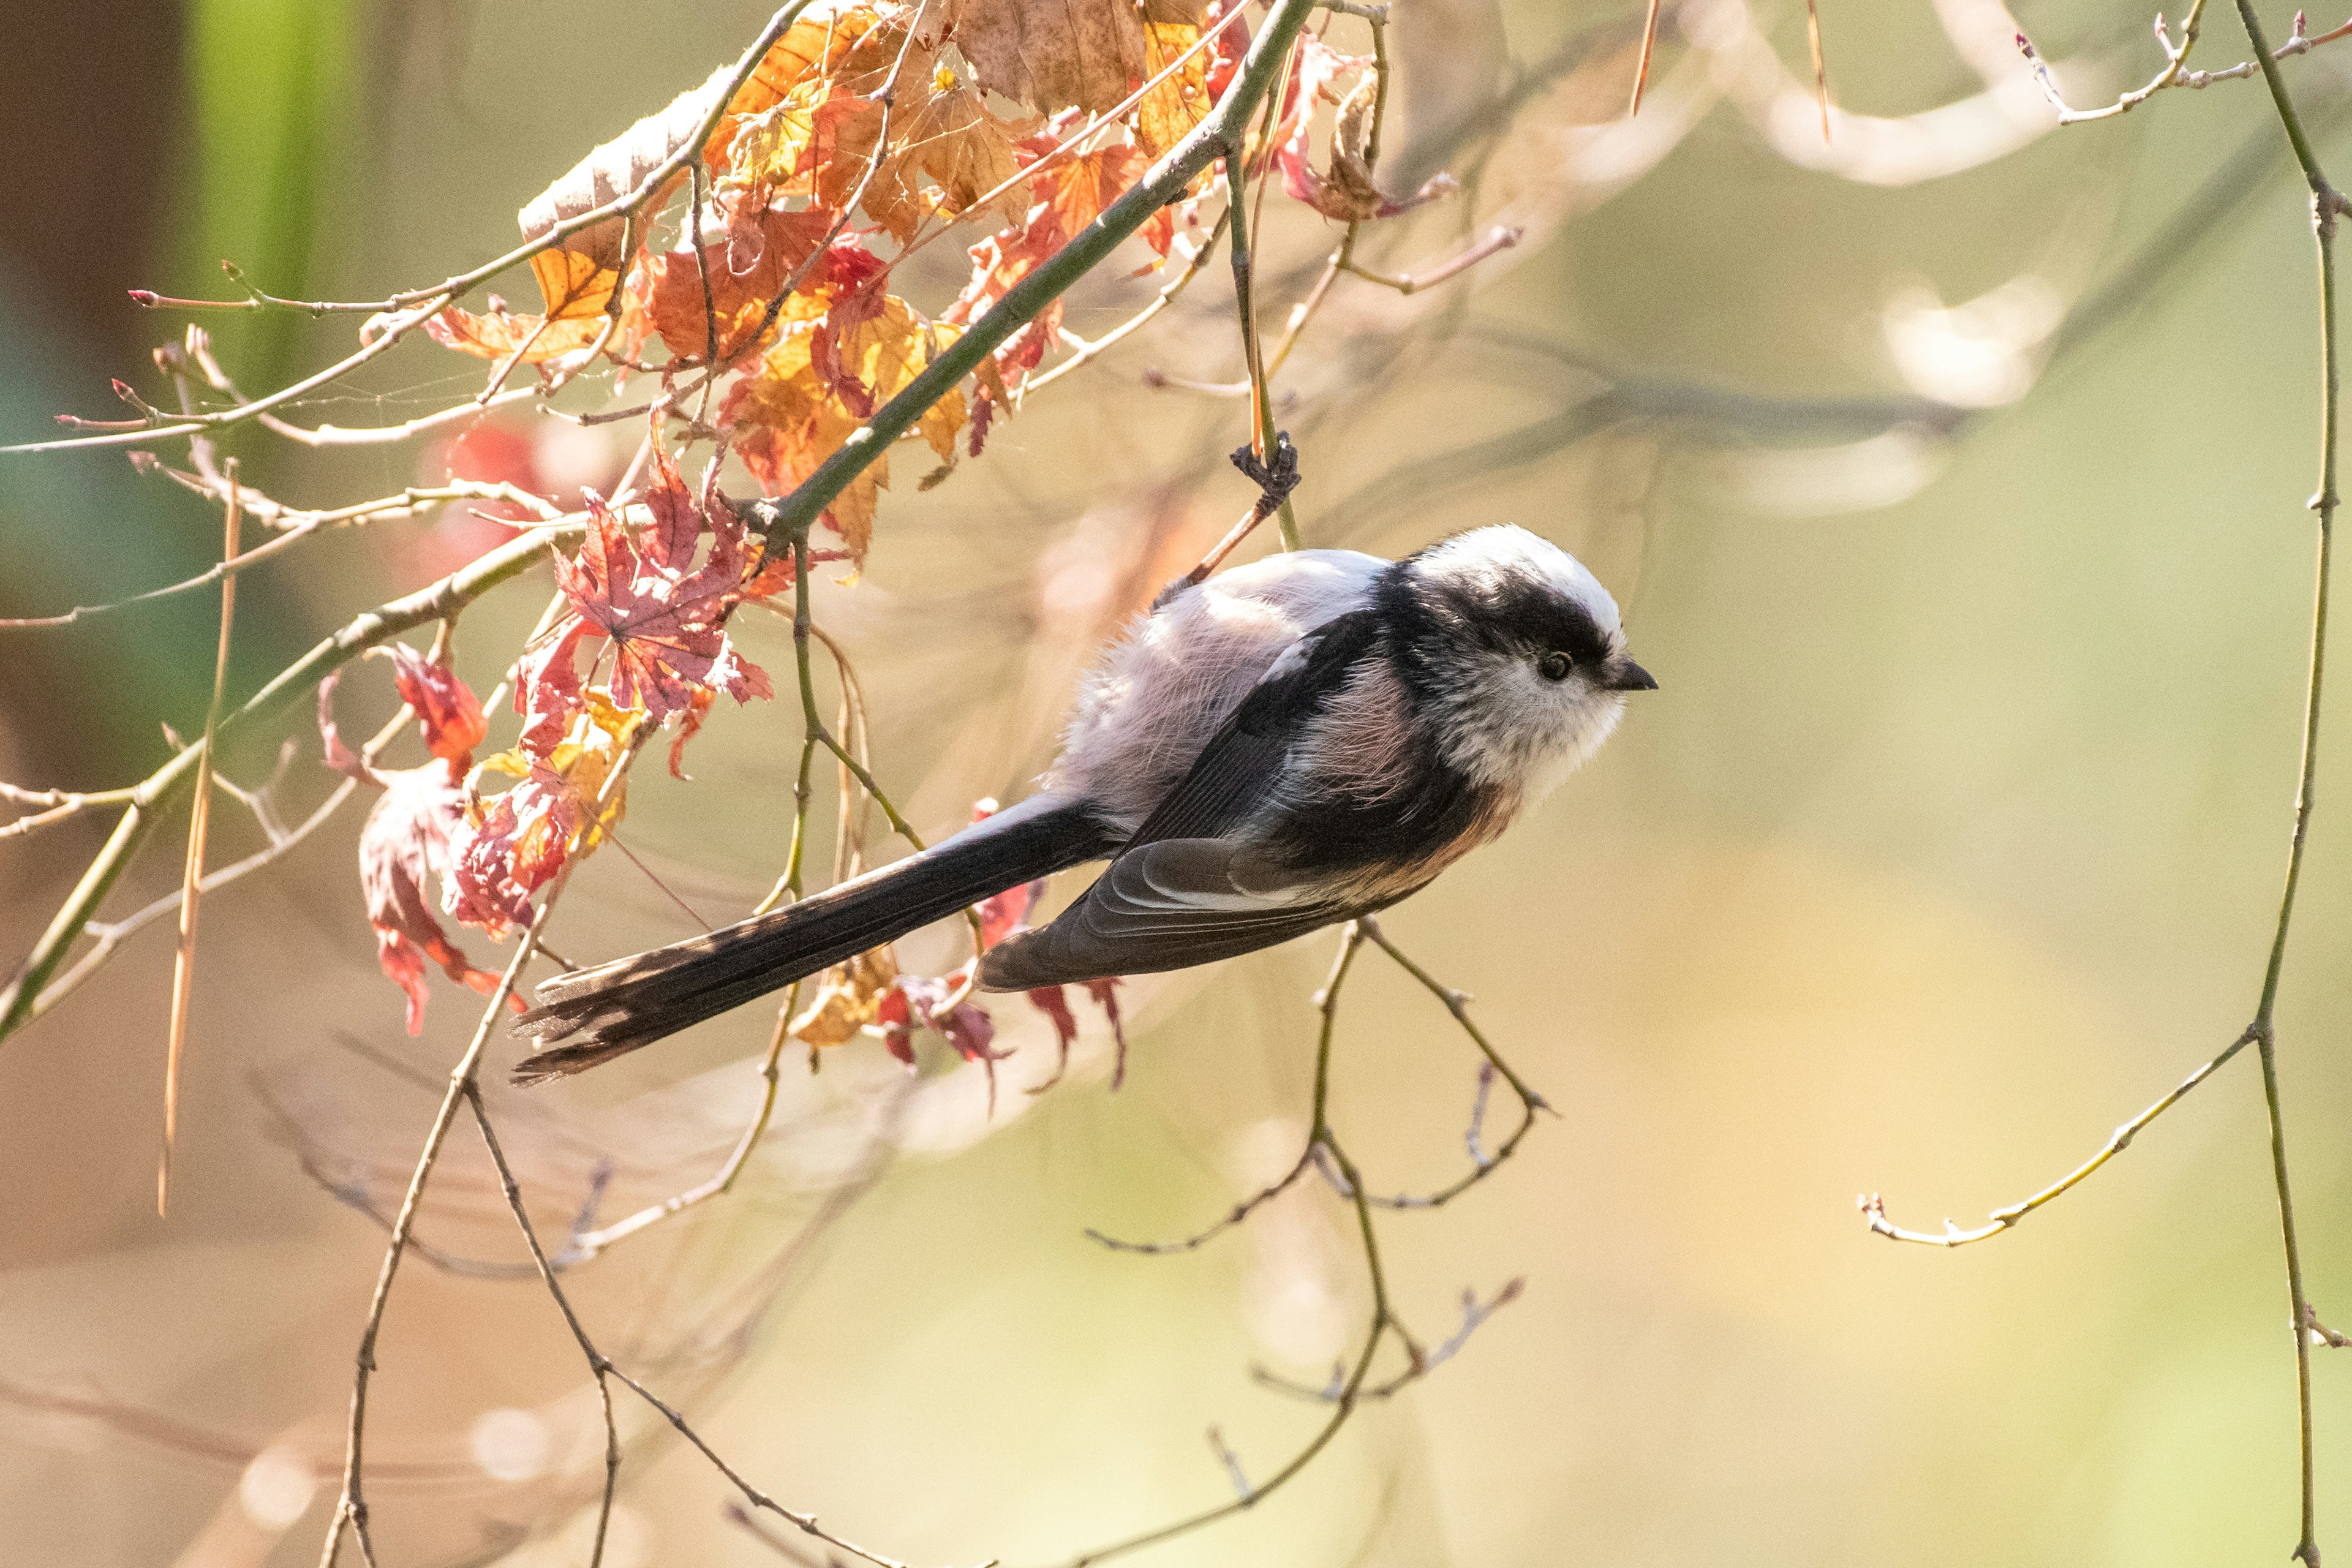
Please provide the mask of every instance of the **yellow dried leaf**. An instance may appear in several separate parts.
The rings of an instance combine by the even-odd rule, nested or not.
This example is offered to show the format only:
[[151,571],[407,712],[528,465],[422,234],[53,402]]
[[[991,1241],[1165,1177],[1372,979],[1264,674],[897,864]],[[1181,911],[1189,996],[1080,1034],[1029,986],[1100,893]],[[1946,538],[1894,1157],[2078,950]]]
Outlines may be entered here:
[[790,1026],[791,1036],[814,1047],[834,1047],[854,1039],[862,1028],[874,1022],[880,1001],[898,977],[893,950],[886,945],[857,956],[828,971],[814,1001]]
[[982,85],[1043,112],[1075,105],[1093,112],[1112,109],[1144,78],[1145,52],[1143,15],[1133,0],[950,0],[950,34]]
[[1181,141],[1205,118],[1212,105],[1206,81],[1209,50],[1202,49],[1184,58],[1201,36],[1198,27],[1185,23],[1148,22],[1145,26],[1145,76],[1155,77],[1181,58],[1184,64],[1146,93],[1137,109],[1136,139],[1148,158],[1156,160]]

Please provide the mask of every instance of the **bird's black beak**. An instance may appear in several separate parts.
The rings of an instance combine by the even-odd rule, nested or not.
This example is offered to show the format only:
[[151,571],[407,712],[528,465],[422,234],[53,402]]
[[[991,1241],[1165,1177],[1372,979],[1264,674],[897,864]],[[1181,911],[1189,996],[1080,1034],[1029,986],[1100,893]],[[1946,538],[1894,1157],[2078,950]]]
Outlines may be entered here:
[[1658,681],[1641,666],[1629,658],[1621,657],[1610,660],[1603,669],[1601,684],[1604,689],[1622,691],[1654,690],[1658,689]]

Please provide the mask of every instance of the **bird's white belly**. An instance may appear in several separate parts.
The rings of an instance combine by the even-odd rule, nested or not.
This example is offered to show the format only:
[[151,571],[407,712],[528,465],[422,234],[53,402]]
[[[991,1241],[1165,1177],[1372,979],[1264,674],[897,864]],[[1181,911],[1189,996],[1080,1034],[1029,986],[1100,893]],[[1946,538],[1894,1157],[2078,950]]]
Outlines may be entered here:
[[1308,551],[1279,555],[1213,577],[1147,616],[1106,653],[1084,685],[1064,736],[1063,753],[1045,781],[1053,794],[1086,797],[1115,826],[1132,831],[1184,774],[1208,742],[1276,658],[1306,631],[1364,605],[1374,579],[1391,563],[1352,551]]

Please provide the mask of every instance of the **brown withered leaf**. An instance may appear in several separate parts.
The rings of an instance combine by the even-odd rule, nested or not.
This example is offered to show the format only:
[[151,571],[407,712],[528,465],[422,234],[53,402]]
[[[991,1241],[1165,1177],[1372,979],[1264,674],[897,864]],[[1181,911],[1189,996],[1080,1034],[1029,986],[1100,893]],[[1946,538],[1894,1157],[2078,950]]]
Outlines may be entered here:
[[586,346],[596,336],[619,279],[618,271],[588,255],[555,247],[534,255],[529,261],[547,308],[542,315],[499,310],[478,314],[452,306],[425,322],[428,334],[446,346],[488,359],[502,361],[514,356],[522,363],[536,363]]
[[[1019,180],[1015,140],[1034,132],[1036,125],[1004,121],[989,110],[980,90],[961,85],[943,68],[934,92],[912,117],[893,116],[889,147],[862,203],[867,212],[902,244],[912,238],[922,221],[935,211],[943,216],[984,219],[994,228],[1020,222],[1028,205],[1028,194]],[[1011,185],[982,206],[979,199],[1009,182]],[[923,191],[920,181],[928,175],[937,191]]]
[[1276,154],[1284,173],[1286,192],[1329,217],[1349,223],[1393,216],[1432,201],[1458,188],[1451,174],[1434,174],[1412,196],[1392,199],[1379,189],[1365,156],[1376,90],[1375,79],[1366,74],[1342,100],[1335,122],[1331,143],[1331,168],[1328,176],[1316,170],[1308,158],[1306,114],[1298,118],[1293,136]]
[[1148,22],[1145,26],[1145,77],[1155,77],[1180,58],[1184,62],[1165,80],[1151,88],[1138,105],[1135,130],[1137,142],[1148,159],[1156,160],[1172,148],[1205,119],[1213,104],[1206,79],[1210,55],[1206,48],[1184,58],[1200,37],[1200,28],[1183,22]]
[[1044,112],[1076,106],[1095,113],[1114,108],[1144,78],[1145,50],[1143,15],[1134,0],[949,0],[949,33],[971,67],[980,85]]

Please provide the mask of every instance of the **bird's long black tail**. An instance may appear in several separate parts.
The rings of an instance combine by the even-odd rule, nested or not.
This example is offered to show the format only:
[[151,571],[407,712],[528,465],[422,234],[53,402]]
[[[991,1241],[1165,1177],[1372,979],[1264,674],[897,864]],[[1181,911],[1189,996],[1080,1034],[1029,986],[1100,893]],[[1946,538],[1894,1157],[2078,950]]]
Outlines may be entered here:
[[514,1032],[545,1043],[515,1068],[515,1080],[528,1085],[584,1070],[801,979],[1006,889],[1110,853],[1117,845],[1086,805],[1041,795],[987,818],[939,845],[786,907],[678,943],[559,976],[538,988],[539,1005],[518,1019]]

